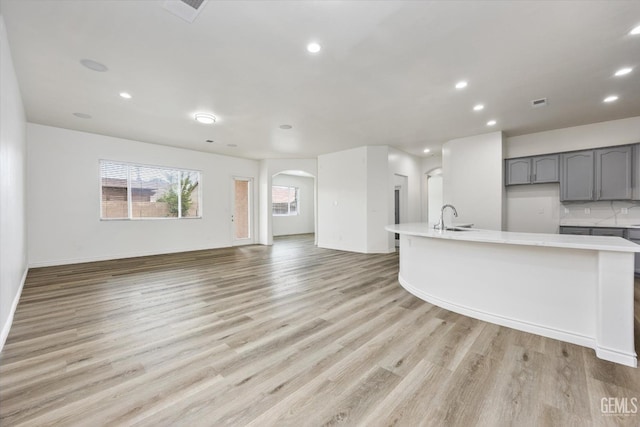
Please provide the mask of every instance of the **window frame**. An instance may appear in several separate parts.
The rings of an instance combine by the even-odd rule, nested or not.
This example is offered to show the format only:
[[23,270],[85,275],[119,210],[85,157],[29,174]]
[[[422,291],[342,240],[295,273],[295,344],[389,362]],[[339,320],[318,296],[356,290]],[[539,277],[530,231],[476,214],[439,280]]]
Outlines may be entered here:
[[[282,185],[272,184],[271,193],[272,197],[271,204],[271,215],[275,217],[285,217],[300,216],[300,188],[296,186],[286,185]],[[295,190],[295,194],[294,199],[296,203],[296,209],[295,213],[291,213],[291,202],[287,202],[288,213],[284,214],[273,213],[273,208],[274,204],[273,199],[273,188],[275,187],[286,188],[290,190],[293,189]]]
[[[168,166],[156,165],[139,163],[105,159],[99,159],[98,164],[98,182],[99,204],[99,221],[141,221],[148,220],[152,221],[161,220],[179,220],[202,219],[203,215],[203,202],[202,204],[203,194],[202,187],[203,175],[202,171],[193,169],[179,168]],[[194,173],[198,174],[198,216],[182,216],[181,207],[181,191],[178,191],[178,197],[179,215],[176,217],[169,216],[163,217],[133,217],[133,205],[131,181],[131,171],[132,167],[137,167],[164,170],[172,172],[187,173]],[[127,184],[127,217],[113,218],[103,217],[103,202],[102,167],[103,163],[109,163],[126,166]]]

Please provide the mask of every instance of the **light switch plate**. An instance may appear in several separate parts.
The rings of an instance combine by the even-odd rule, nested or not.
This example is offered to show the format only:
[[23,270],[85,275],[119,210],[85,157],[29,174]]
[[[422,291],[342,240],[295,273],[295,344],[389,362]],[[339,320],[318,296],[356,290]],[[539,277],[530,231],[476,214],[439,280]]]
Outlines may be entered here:
[[589,208],[584,208],[584,213],[587,214],[587,215],[591,213],[591,209]]
[[621,214],[626,215],[628,214],[628,208],[624,207],[622,208],[621,209]]

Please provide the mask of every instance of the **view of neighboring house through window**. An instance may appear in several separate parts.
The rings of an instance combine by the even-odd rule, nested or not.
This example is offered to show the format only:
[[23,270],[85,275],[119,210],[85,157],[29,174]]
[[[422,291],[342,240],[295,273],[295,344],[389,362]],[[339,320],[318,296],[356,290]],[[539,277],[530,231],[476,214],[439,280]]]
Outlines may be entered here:
[[272,186],[272,213],[276,216],[283,216],[298,215],[299,197],[299,190],[297,187],[279,186]]
[[101,181],[101,219],[175,218],[201,218],[200,187],[200,173],[196,171],[164,168],[106,161],[100,161]]

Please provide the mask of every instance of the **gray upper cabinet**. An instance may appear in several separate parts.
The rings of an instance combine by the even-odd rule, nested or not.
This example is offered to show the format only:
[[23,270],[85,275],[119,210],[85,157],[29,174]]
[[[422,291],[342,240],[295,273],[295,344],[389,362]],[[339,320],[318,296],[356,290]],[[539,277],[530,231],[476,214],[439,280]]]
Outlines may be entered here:
[[561,226],[560,229],[560,234],[582,235],[591,235],[591,228],[585,227],[562,226]]
[[531,174],[531,158],[517,158],[515,159],[506,159],[506,185],[526,184],[530,184]]
[[533,171],[532,183],[542,183],[559,182],[559,156],[555,154],[553,155],[538,156],[532,158],[532,173]]
[[596,170],[596,191],[595,200],[630,200],[632,197],[632,146],[620,146],[595,150]]
[[640,200],[640,144],[602,148],[529,157],[505,159],[505,185],[531,184],[560,182],[560,201],[625,200]]
[[522,158],[507,159],[505,162],[505,185],[531,184],[557,182],[559,181],[559,168],[558,162],[559,156],[555,154],[550,155]]
[[593,200],[594,196],[594,150],[585,151],[564,153],[561,154],[561,164],[560,197],[561,201],[584,201]]
[[640,200],[640,144],[636,144],[632,146],[633,160],[632,166],[633,172],[633,180],[632,185],[633,189],[632,194],[632,200]]

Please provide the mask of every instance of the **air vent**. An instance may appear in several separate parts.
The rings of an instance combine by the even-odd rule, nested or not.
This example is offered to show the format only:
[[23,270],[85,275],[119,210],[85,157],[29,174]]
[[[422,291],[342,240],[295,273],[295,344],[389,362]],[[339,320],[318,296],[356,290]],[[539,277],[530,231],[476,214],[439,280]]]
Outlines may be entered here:
[[542,98],[540,99],[532,100],[531,102],[531,106],[534,108],[543,107],[548,105],[547,100],[546,98]]
[[173,14],[190,23],[192,23],[205,6],[208,0],[165,0],[163,7],[168,11]]

